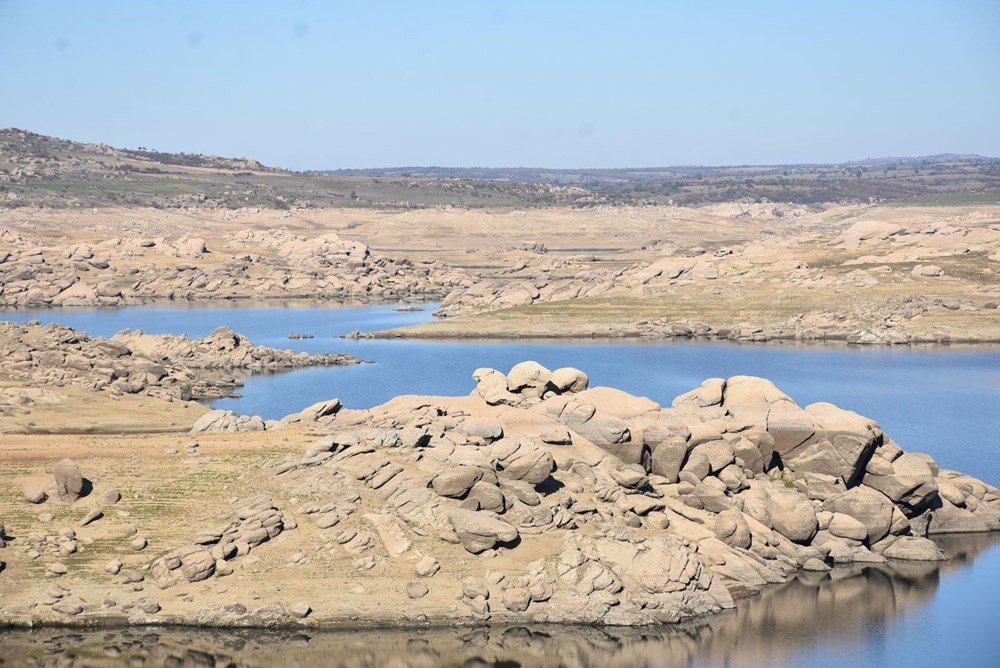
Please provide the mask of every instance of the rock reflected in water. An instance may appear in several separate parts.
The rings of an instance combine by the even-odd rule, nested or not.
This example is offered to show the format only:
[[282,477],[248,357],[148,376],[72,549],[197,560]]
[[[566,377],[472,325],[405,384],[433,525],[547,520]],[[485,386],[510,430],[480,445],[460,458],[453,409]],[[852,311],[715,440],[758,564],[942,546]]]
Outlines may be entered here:
[[978,553],[998,542],[996,538],[962,536],[938,541],[951,560],[945,564],[909,562],[836,569],[830,573],[804,574],[784,586],[740,602],[736,611],[697,623],[637,628],[576,626],[476,627],[449,629],[378,629],[329,632],[179,628],[134,628],[85,631],[58,629],[0,632],[0,665],[53,666],[277,666],[399,667],[476,666],[584,666],[621,667],[676,665],[780,665],[800,662],[820,645],[855,646],[883,642],[892,632],[894,618],[932,604],[943,571],[967,566]]

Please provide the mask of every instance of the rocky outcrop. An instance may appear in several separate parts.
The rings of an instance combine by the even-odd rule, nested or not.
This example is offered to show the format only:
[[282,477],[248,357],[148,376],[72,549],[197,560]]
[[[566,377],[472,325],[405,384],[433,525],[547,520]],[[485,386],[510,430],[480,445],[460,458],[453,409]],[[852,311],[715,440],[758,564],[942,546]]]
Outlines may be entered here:
[[0,371],[25,384],[24,388],[8,388],[0,396],[0,410],[9,414],[29,411],[35,403],[52,403],[44,388],[72,385],[117,396],[128,394],[182,401],[233,396],[233,390],[241,384],[240,376],[260,371],[358,363],[358,359],[342,354],[308,354],[253,345],[248,339],[226,327],[220,327],[204,338],[190,339],[185,336],[148,334],[138,331],[125,330],[108,339],[93,337],[60,325],[43,325],[34,321],[23,324],[0,322]]
[[191,433],[220,432],[261,431],[265,430],[265,422],[258,416],[251,416],[239,415],[227,410],[212,410],[198,418],[191,429]]
[[[436,536],[489,564],[504,564],[506,552],[534,559],[520,575],[481,571],[478,580],[463,582],[461,597],[472,620],[532,618],[567,622],[636,623],[685,619],[731,607],[732,597],[793,576],[796,572],[891,560],[931,561],[944,556],[928,537],[949,529],[964,530],[974,520],[1000,529],[1000,490],[958,474],[939,470],[927,456],[905,453],[871,420],[829,404],[798,405],[766,379],[747,377],[711,380],[676,399],[671,408],[609,388],[587,388],[586,375],[576,370],[551,371],[534,362],[517,364],[509,373],[488,369],[476,370],[477,387],[469,397],[403,397],[369,411],[342,411],[319,421],[332,432],[299,461],[276,463],[275,470],[294,495],[318,498],[305,512],[319,512],[317,525],[350,549],[360,573],[422,550],[422,536]],[[401,536],[388,541],[352,521],[354,507],[375,498]],[[358,481],[339,492],[355,501],[319,506],[329,480]],[[422,601],[449,577],[450,561],[436,549],[440,571]],[[927,488],[917,496],[907,478],[944,489],[962,509]],[[557,539],[562,541],[555,568],[549,546]],[[867,483],[910,491],[889,495]],[[426,437],[418,441],[402,435],[415,427]],[[566,438],[541,438],[562,429]]]
[[194,535],[192,544],[170,552],[152,563],[149,570],[159,589],[167,589],[181,582],[199,582],[215,575],[222,577],[233,573],[230,561],[246,555],[253,549],[282,533],[285,528],[285,520],[282,511],[274,506],[269,496],[261,495],[238,503],[226,516],[232,520],[227,524],[217,528],[202,529]]
[[400,301],[425,301],[442,296],[467,280],[466,273],[434,263],[392,259],[374,254],[362,243],[343,240],[331,233],[308,239],[280,229],[263,231],[248,230],[227,236],[220,244],[209,246],[204,238],[185,236],[174,238],[119,237],[92,243],[52,245],[7,229],[0,231],[0,305],[10,307],[83,306],[120,306],[163,300],[203,301],[207,300],[308,298],[340,302],[394,303]]
[[[176,611],[195,583],[230,577],[218,593],[268,587],[277,602],[268,623],[323,625],[368,618],[385,623],[442,622],[460,624],[545,622],[637,625],[681,622],[733,608],[735,599],[796,577],[866,564],[934,562],[945,557],[933,538],[944,532],[1000,530],[1000,489],[940,467],[928,456],[904,452],[874,421],[825,403],[801,407],[767,380],[744,376],[709,380],[666,406],[610,388],[590,387],[581,371],[550,371],[536,363],[521,363],[508,372],[478,369],[480,387],[463,397],[402,396],[369,410],[348,410],[335,401],[321,402],[302,412],[313,417],[285,421],[283,435],[310,439],[304,454],[268,454],[256,464],[256,496],[198,510],[200,531],[166,545],[131,532],[122,554],[105,567],[132,587],[147,578],[161,589],[178,588],[178,596],[157,596],[147,588],[134,608],[152,610],[142,622],[190,619],[191,611]],[[46,534],[27,542],[53,580],[80,573],[72,555],[90,546],[71,530],[64,536]],[[301,601],[301,588],[290,587],[292,600],[282,600],[282,581],[300,569],[310,587],[332,577],[352,583],[338,595]],[[92,613],[85,600],[63,596],[65,613],[52,606],[44,613],[60,620]],[[243,486],[251,469],[227,466],[231,480]],[[140,555],[149,571],[123,565],[129,554]],[[267,435],[239,437],[282,450]],[[231,617],[205,613],[217,623],[235,623]],[[109,522],[108,515],[77,530]],[[504,402],[490,403],[502,386]],[[566,438],[542,439],[557,430]],[[554,383],[558,375],[574,381]]]

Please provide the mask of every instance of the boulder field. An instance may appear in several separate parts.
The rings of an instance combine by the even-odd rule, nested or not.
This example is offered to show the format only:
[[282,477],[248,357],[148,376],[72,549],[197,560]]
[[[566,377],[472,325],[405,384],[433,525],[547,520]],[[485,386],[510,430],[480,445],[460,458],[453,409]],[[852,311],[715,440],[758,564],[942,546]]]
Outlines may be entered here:
[[[1000,228],[992,215],[976,212],[954,218],[918,217],[900,223],[863,219],[846,228],[837,224],[798,231],[788,228],[758,240],[722,246],[683,248],[660,242],[642,246],[642,260],[633,264],[598,262],[598,257],[555,255],[541,247],[503,256],[510,265],[457,286],[444,297],[436,314],[445,320],[372,336],[503,338],[544,337],[678,339],[696,338],[742,342],[795,341],[826,341],[860,345],[899,345],[941,343],[997,343],[1000,339],[1000,289],[994,275],[1000,255]],[[732,225],[745,230],[746,220]]]
[[939,534],[1000,531],[1000,489],[940,466],[928,455],[904,452],[874,421],[824,402],[800,407],[766,379],[742,376],[708,380],[667,406],[608,387],[591,387],[584,371],[523,362],[508,372],[479,368],[473,393],[460,397],[401,396],[370,410],[352,410],[328,400],[252,435],[207,428],[186,448],[188,466],[207,472],[233,438],[254,444],[294,441],[307,444],[304,452],[269,457],[239,470],[237,487],[204,486],[198,521],[163,529],[141,515],[115,540],[87,542],[87,533],[110,521],[94,509],[129,511],[128,490],[104,505],[62,492],[75,487],[77,464],[61,462],[48,490],[24,489],[23,507],[80,507],[74,529],[7,519],[6,534],[17,536],[18,558],[0,576],[0,583],[28,575],[35,580],[0,602],[1,618],[14,623],[96,623],[333,626],[375,622],[401,625],[559,622],[616,625],[637,625],[684,621],[733,609],[735,600],[788,581],[804,571],[820,574],[877,564],[942,561],[946,556],[931,538]]
[[69,385],[115,397],[137,395],[168,401],[184,401],[233,396],[233,390],[241,384],[241,376],[256,372],[291,369],[309,366],[342,365],[360,363],[359,359],[343,354],[308,354],[254,345],[249,339],[227,327],[219,327],[205,337],[194,339],[181,335],[155,335],[125,329],[110,338],[94,337],[57,324],[42,325],[36,320],[23,324],[0,322],[0,374],[11,380],[0,391],[0,415],[27,413],[37,404],[60,402],[51,390]]
[[375,254],[363,243],[344,240],[332,233],[306,238],[283,229],[238,231],[208,243],[204,238],[188,235],[169,237],[122,236],[89,243],[52,242],[7,228],[0,228],[0,307],[114,306],[131,305],[166,300],[256,300],[302,298],[321,301],[377,303],[438,298],[468,280],[466,273],[434,262],[397,260]]

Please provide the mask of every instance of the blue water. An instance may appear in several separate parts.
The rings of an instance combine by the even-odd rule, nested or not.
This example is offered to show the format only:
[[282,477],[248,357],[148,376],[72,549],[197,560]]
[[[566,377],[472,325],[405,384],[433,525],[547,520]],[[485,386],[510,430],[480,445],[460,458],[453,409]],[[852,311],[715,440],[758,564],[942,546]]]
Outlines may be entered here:
[[[1000,441],[995,432],[995,420],[1000,414],[1000,348],[873,348],[680,342],[455,342],[395,340],[355,340],[338,338],[354,329],[377,330],[429,321],[434,304],[419,312],[395,312],[391,306],[361,307],[286,307],[234,308],[181,305],[140,307],[116,310],[50,310],[7,312],[0,317],[20,321],[36,318],[68,325],[93,335],[109,336],[126,327],[153,332],[201,336],[224,324],[250,337],[254,343],[314,352],[344,352],[375,362],[359,366],[305,369],[287,373],[257,375],[246,378],[241,398],[215,401],[214,406],[276,419],[316,402],[336,396],[349,408],[369,408],[400,394],[459,395],[474,389],[473,370],[487,366],[505,371],[522,360],[533,359],[550,368],[573,365],[589,373],[592,385],[614,386],[668,405],[675,396],[697,386],[706,378],[745,374],[768,377],[801,405],[825,400],[875,419],[904,449],[931,454],[944,467],[960,470],[1000,484]],[[315,339],[288,340],[291,332],[312,333]]]
[[[345,352],[375,362],[358,366],[311,369],[247,377],[242,398],[216,401],[217,406],[274,419],[325,398],[338,397],[349,407],[371,407],[399,394],[466,394],[473,389],[472,371],[483,366],[506,370],[518,361],[533,359],[549,367],[576,366],[589,373],[593,384],[614,386],[665,403],[709,377],[748,374],[768,377],[802,405],[825,400],[874,418],[907,450],[928,452],[944,467],[959,469],[996,484],[1000,479],[996,423],[1000,412],[1000,350],[957,348],[864,348],[703,343],[543,342],[445,342],[339,339],[353,329],[374,330],[428,321],[433,304],[421,312],[396,312],[390,307],[239,307],[160,305],[117,310],[53,310],[6,312],[3,320],[58,322],[95,335],[109,336],[124,328],[201,337],[220,325],[228,325],[258,344],[317,352]],[[635,653],[639,665],[722,665],[883,666],[1000,665],[1000,637],[996,625],[996,604],[1000,599],[1000,544],[977,540],[974,561],[953,560],[944,569],[886,573],[874,568],[843,582],[828,578],[821,584],[796,582],[762,597],[741,602],[736,613],[709,622],[698,631],[595,632],[582,641],[576,632],[545,631],[530,638],[547,655],[593,643],[597,666]],[[238,636],[190,631],[166,631],[127,640],[127,647],[156,646],[153,657],[170,641],[181,648],[200,641],[206,654],[232,655],[233,643],[288,643],[288,665],[323,665],[329,657],[348,650],[356,639],[336,635]],[[46,636],[0,634],[0,664],[8,642],[39,643],[46,653],[61,642]],[[421,635],[417,645],[446,648],[455,644],[457,630],[449,636]],[[80,642],[104,643],[109,633],[73,634],[64,643],[70,652]],[[418,639],[402,636],[400,653],[376,657],[375,666],[405,657]],[[513,655],[507,665],[532,665],[532,660]],[[313,333],[314,339],[288,340],[291,332]],[[250,654],[237,662],[262,666]]]

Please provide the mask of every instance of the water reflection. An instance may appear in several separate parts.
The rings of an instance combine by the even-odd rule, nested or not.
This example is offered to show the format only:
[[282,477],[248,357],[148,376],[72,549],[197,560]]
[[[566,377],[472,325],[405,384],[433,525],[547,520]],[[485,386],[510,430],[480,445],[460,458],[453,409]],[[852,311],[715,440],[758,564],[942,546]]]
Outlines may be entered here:
[[[1000,543],[991,537],[960,537],[940,541],[951,560],[943,566],[917,563],[852,567],[821,575],[805,574],[787,585],[742,602],[733,613],[694,624],[640,628],[557,627],[553,626],[351,631],[337,632],[164,628],[81,631],[58,629],[0,633],[0,664],[38,666],[156,665],[171,666],[322,666],[364,667],[499,666],[560,666],[775,665],[829,663],[829,646],[859,648],[869,657],[887,650],[883,645],[914,640],[894,636],[894,620],[932,604],[940,581],[949,571],[965,569],[982,550]],[[978,648],[962,647],[956,657]]]

